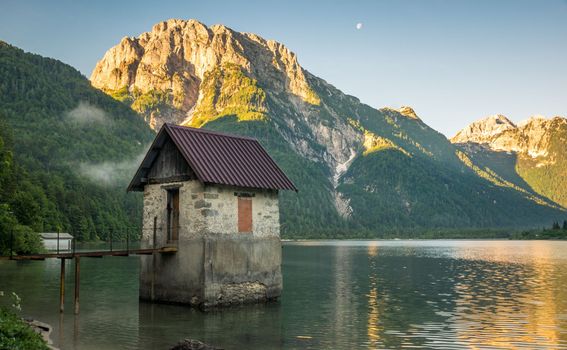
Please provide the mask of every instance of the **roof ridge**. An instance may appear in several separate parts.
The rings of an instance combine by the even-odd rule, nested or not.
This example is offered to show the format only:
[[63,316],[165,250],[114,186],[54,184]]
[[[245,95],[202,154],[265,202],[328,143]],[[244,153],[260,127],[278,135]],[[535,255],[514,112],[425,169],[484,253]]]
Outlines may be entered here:
[[141,191],[148,182],[147,175],[154,165],[154,161],[159,155],[165,142],[172,142],[200,182],[222,185],[227,185],[239,187],[278,190],[282,189],[298,191],[296,187],[257,139],[235,135],[165,123],[158,133],[137,171],[127,190]]
[[169,123],[165,123],[166,127],[173,128],[177,128],[193,132],[197,132],[202,133],[209,134],[217,136],[227,137],[237,139],[249,140],[259,142],[256,138],[248,136],[244,136],[231,134],[212,130],[197,128],[185,126]]

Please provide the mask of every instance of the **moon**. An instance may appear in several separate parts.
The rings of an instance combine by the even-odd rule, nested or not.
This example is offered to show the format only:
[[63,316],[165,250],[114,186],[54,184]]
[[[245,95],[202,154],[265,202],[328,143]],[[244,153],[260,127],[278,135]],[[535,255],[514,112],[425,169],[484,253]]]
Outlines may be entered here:
[[356,24],[356,29],[358,30],[362,29],[363,25],[364,24],[360,22]]

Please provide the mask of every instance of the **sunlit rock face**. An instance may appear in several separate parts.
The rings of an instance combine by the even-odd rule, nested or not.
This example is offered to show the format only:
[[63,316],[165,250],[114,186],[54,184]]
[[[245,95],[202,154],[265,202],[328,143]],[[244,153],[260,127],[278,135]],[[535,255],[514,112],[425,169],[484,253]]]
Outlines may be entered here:
[[398,112],[407,117],[413,119],[419,120],[419,118],[413,108],[412,108],[408,106],[403,106],[398,109]]
[[494,115],[475,122],[458,132],[451,140],[454,143],[476,142],[477,143],[488,143],[492,142],[494,137],[501,134],[506,131],[510,130],[514,130],[517,128],[515,124],[503,115]]
[[200,87],[207,74],[218,67],[222,69],[231,64],[240,68],[246,77],[261,83],[262,87],[276,93],[289,93],[308,103],[317,104],[319,100],[307,82],[304,70],[298,64],[296,55],[283,45],[271,40],[266,40],[254,34],[236,32],[222,25],[207,26],[195,20],[172,19],[155,25],[150,32],[146,32],[135,38],[124,37],[118,45],[108,51],[95,67],[90,78],[93,86],[103,90],[120,99],[131,99],[132,107],[145,115],[153,128],[157,129],[165,122],[180,124],[191,118],[192,111],[199,108],[201,95]]
[[550,119],[540,116],[535,116],[521,122],[516,125],[503,115],[494,115],[473,123],[456,134],[450,141],[461,144],[470,143],[483,144],[493,150],[521,153],[534,158],[548,155],[552,139],[557,131],[567,124],[567,119],[560,117],[555,117]]
[[567,208],[567,178],[565,171],[567,167],[567,119],[563,117],[546,118],[542,116],[535,116],[521,122],[516,125],[505,117],[499,115],[489,117],[471,124],[466,128],[460,131],[451,139],[470,159],[476,167],[490,170],[517,185],[529,191],[533,191],[548,198]]

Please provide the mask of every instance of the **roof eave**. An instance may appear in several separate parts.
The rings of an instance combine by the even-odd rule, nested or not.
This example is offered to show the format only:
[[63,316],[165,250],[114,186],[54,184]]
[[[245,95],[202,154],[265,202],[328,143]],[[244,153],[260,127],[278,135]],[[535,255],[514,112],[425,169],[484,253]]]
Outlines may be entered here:
[[137,190],[141,181],[136,181],[141,178],[141,173],[144,165],[149,158],[152,149],[155,148],[156,144],[161,137],[162,133],[164,132],[165,124],[156,135],[151,145],[148,149],[134,176],[130,182],[127,188],[127,192],[136,191],[143,191],[143,185],[141,190]]

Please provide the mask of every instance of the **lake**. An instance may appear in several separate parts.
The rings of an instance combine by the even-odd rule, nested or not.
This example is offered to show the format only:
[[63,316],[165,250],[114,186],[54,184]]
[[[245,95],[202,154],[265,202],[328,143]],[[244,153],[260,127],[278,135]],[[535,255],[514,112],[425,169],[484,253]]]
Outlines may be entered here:
[[73,262],[67,262],[66,310],[62,316],[58,311],[59,261],[54,259],[43,261],[0,261],[0,290],[14,291],[22,297],[23,314],[51,324],[53,328],[52,339],[61,349],[167,349],[183,338],[193,338],[227,349],[346,349],[359,348],[380,349],[415,348],[438,349],[502,348],[567,349],[567,242],[535,241],[309,241],[283,243],[283,261],[284,293],[280,303],[240,307],[219,312],[204,313],[182,306],[150,304],[138,302],[138,257],[82,258],[81,263],[81,314],[73,316]]

